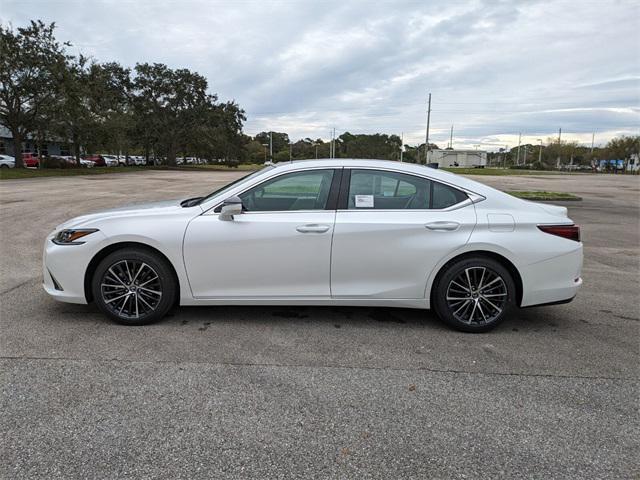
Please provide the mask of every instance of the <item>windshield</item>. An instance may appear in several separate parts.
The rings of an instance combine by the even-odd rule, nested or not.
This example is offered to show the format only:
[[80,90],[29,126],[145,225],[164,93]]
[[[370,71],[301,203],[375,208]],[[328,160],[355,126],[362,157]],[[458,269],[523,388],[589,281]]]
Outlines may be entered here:
[[230,183],[219,189],[200,199],[197,204],[200,204],[216,196],[221,194],[235,186],[241,182],[257,176],[267,170],[274,168],[273,166],[268,166],[244,176]]

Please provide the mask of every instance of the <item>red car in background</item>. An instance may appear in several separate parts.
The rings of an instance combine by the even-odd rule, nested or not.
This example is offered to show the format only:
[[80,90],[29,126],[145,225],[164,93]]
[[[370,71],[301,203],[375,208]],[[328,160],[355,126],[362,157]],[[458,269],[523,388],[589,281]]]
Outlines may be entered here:
[[83,154],[82,159],[94,162],[95,166],[102,167],[108,166],[107,165],[104,158],[100,155],[84,155]]
[[25,167],[33,167],[37,168],[39,165],[39,160],[37,154],[30,152],[23,152],[22,155],[23,162]]

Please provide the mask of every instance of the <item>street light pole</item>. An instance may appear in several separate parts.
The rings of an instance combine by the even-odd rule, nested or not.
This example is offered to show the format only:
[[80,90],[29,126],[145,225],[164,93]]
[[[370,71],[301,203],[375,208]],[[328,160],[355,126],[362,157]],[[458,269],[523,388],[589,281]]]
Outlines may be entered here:
[[270,156],[270,161],[274,162],[273,161],[273,149],[272,136],[272,132],[269,132],[269,138]]

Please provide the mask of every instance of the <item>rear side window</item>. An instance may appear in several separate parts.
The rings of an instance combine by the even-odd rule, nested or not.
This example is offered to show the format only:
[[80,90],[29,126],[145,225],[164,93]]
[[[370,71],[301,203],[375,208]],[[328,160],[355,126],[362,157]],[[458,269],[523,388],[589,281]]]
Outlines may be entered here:
[[461,202],[468,198],[465,193],[452,187],[421,177],[395,172],[376,170],[359,170],[355,169],[351,171],[347,206],[348,209],[388,209],[392,210],[407,209],[443,209]]
[[348,209],[370,208],[377,209],[427,209],[429,204],[430,181],[424,178],[393,172],[373,170],[352,170],[351,174],[348,201]]
[[465,193],[450,186],[436,182],[432,182],[433,186],[431,208],[434,209],[441,209],[449,207],[466,200],[468,197]]

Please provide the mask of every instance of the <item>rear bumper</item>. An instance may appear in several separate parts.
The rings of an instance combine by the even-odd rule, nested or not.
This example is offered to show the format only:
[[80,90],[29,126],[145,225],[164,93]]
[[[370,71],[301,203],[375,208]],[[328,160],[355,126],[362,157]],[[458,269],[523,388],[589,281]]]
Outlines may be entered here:
[[567,299],[556,301],[539,304],[532,305],[528,305],[524,307],[520,307],[522,308],[541,307],[546,306],[550,306],[566,304],[572,302],[575,298],[575,296],[572,297]]
[[583,249],[581,243],[579,247],[569,253],[529,265],[520,269],[523,286],[523,294],[521,307],[538,306],[570,302],[576,295],[582,283],[581,273],[583,260]]

